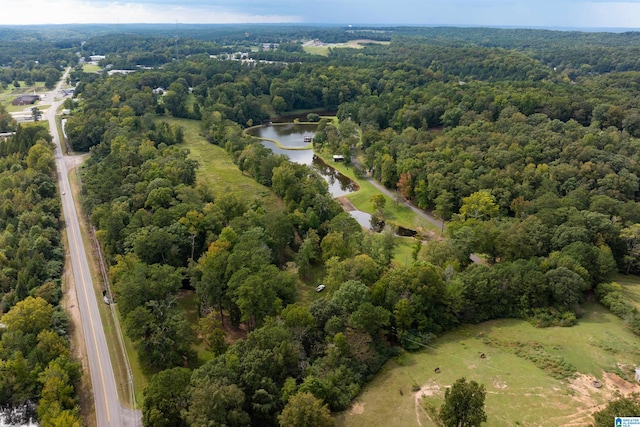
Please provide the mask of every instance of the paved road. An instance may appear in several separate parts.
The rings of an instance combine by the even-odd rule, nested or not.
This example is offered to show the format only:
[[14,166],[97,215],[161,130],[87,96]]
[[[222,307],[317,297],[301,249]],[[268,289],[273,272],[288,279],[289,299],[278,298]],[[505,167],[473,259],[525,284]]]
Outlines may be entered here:
[[[97,423],[98,427],[125,427],[138,425],[139,412],[122,408],[118,398],[116,384],[103,327],[101,320],[88,263],[86,252],[80,232],[78,217],[73,199],[61,146],[55,115],[57,109],[63,101],[55,100],[43,117],[49,121],[50,127],[55,145],[55,157],[58,174],[58,179],[67,234],[72,268],[80,311],[95,403]],[[68,73],[68,69],[53,93],[59,93],[60,88]]]

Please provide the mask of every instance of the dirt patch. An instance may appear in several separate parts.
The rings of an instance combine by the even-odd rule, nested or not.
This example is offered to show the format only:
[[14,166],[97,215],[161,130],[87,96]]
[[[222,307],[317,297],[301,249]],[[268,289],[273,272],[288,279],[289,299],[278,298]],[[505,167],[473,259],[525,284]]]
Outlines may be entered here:
[[84,162],[89,155],[89,153],[85,153],[87,154],[76,155],[70,156],[72,155],[66,156],[64,157],[65,163],[66,168],[68,173],[77,168]]
[[607,399],[611,399],[615,394],[619,394],[625,396],[635,392],[640,392],[640,385],[627,381],[613,373],[603,372],[602,376],[602,380],[597,380],[594,376],[588,375],[581,375],[569,381],[569,388],[576,392],[576,398],[583,403],[593,406],[598,404],[594,398],[596,396]]
[[355,401],[354,401],[351,406],[349,410],[349,413],[353,415],[359,415],[364,413],[365,408],[365,404],[361,402]]
[[422,406],[421,402],[423,397],[432,396],[440,391],[440,385],[433,383],[423,385],[415,394],[414,397],[415,412],[417,424],[422,427],[422,423],[420,419],[420,413],[425,414],[428,418],[428,415]]
[[493,387],[499,390],[505,390],[509,388],[508,384],[504,381],[498,376],[497,378],[493,380]]
[[624,397],[632,393],[636,392],[640,392],[640,384],[630,382],[623,379],[619,376],[617,374],[604,372],[603,375],[603,380],[604,384],[607,388],[619,391]]
[[225,319],[224,325],[222,328],[225,333],[225,342],[230,345],[234,344],[236,341],[247,338],[248,333],[246,327],[246,325],[242,324],[237,327],[232,325],[230,319]]
[[620,395],[626,396],[635,392],[640,392],[640,385],[629,382],[612,373],[603,372],[601,381],[590,375],[580,375],[573,379],[569,380],[568,388],[574,392],[573,399],[579,402],[584,408],[571,416],[567,422],[560,425],[563,427],[570,427],[591,424],[593,414],[605,408],[608,402]]
[[568,388],[574,392],[573,398],[582,404],[583,406],[590,407],[596,406],[598,402],[595,398],[595,394],[601,394],[604,390],[604,388],[600,389],[594,388],[593,383],[598,380],[593,375],[580,375],[569,380]]
[[349,212],[357,210],[357,209],[350,200],[343,196],[335,199],[336,200],[342,205],[343,209],[347,212]]

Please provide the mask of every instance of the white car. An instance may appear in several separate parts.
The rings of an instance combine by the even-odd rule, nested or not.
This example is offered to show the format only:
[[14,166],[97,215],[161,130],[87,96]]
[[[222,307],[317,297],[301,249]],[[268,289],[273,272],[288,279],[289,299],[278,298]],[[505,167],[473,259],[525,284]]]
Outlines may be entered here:
[[325,289],[325,285],[321,284],[316,287],[316,292],[320,292],[324,290]]

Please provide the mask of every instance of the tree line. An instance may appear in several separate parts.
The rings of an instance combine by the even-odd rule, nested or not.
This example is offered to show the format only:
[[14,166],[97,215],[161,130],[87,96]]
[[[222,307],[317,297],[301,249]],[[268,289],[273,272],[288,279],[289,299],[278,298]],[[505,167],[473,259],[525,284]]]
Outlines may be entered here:
[[[51,137],[46,128],[37,125],[25,127],[18,125],[15,136],[0,141],[0,222],[2,230],[0,249],[0,408],[27,407],[26,416],[36,416],[42,426],[81,426],[76,389],[80,376],[80,367],[71,356],[68,334],[68,315],[60,305],[62,294],[61,279],[64,257],[60,232],[60,203],[56,187],[56,172]],[[36,405],[35,414],[30,413]]]
[[[387,359],[403,348],[416,350],[456,324],[508,317],[527,318],[539,326],[574,324],[579,319],[584,296],[593,291],[616,313],[629,314],[618,303],[619,288],[607,284],[616,270],[635,272],[638,267],[638,185],[635,94],[628,89],[635,72],[572,76],[565,70],[553,70],[522,47],[510,50],[492,46],[475,47],[399,37],[388,46],[368,46],[361,50],[333,50],[326,61],[249,66],[195,55],[157,70],[142,71],[126,76],[90,77],[78,72],[81,107],[67,125],[72,147],[93,152],[83,174],[85,205],[112,266],[110,272],[126,332],[133,339],[151,380],[145,394],[143,417],[146,425],[205,425],[212,420],[227,425],[278,425],[311,406],[322,420],[328,410],[343,410]],[[403,197],[447,221],[447,239],[416,246],[411,264],[393,264],[394,236],[365,232],[328,194],[326,184],[306,166],[293,164],[242,134],[243,128],[269,118],[271,114],[301,108],[337,108],[340,125],[321,122],[314,143],[317,150],[354,156],[366,172]],[[217,195],[195,181],[198,166],[181,146],[183,131],[161,121],[162,114],[201,120],[203,136],[226,151],[242,173],[248,174],[278,197],[276,204],[241,194]],[[321,268],[327,296],[307,305],[296,301],[296,290],[313,280],[313,271]],[[199,301],[198,324],[190,324],[177,299],[183,288],[194,288]],[[247,338],[230,344],[223,337],[229,327],[242,325],[248,330]],[[212,359],[200,361],[192,348],[198,339],[206,343]],[[486,265],[470,265],[469,254],[482,254]],[[558,37],[557,43],[569,43],[574,39]],[[166,88],[162,96],[152,89]]]

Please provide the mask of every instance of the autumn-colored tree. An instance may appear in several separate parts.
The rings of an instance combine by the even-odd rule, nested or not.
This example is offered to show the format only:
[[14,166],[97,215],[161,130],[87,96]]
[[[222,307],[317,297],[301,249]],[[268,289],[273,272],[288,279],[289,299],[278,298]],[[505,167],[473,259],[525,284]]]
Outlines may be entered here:
[[280,425],[290,427],[333,427],[335,423],[326,404],[309,392],[303,392],[297,394],[290,398],[287,404],[279,417]]

